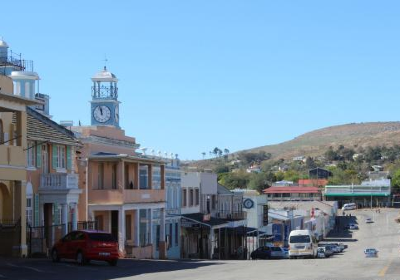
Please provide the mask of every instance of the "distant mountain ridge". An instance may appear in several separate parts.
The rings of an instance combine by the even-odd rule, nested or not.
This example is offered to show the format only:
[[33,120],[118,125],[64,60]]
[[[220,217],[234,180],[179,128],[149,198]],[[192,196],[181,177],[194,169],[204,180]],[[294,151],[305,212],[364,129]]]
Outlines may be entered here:
[[[301,135],[291,140],[283,142],[279,144],[269,145],[253,148],[236,152],[234,154],[242,152],[253,152],[264,151],[271,154],[273,159],[278,159],[283,158],[286,160],[290,160],[295,157],[302,156],[308,156],[315,157],[323,155],[330,146],[336,147],[340,145],[350,148],[356,147],[380,146],[385,145],[387,146],[400,145],[400,122],[368,122],[364,123],[354,123],[328,127],[315,130]],[[207,160],[200,160],[189,164],[204,168],[208,168]]]
[[323,128],[312,131],[301,135],[291,140],[275,145],[270,145],[244,150],[247,152],[264,151],[272,154],[272,158],[283,158],[287,159],[299,156],[316,156],[321,155],[327,150],[329,146],[336,146],[343,145],[350,148],[355,146],[364,147],[382,145],[392,146],[396,144],[400,144],[400,122],[370,122],[366,123],[354,123]]

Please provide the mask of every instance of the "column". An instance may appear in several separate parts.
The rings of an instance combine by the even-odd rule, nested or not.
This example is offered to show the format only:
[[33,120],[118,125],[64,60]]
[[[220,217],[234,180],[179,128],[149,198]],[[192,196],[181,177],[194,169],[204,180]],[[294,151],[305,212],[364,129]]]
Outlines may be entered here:
[[77,213],[78,215],[77,210],[78,212],[77,207],[77,203],[73,203],[72,206],[72,230],[77,230]]
[[21,237],[20,252],[20,256],[25,257],[23,256],[27,256],[28,250],[27,251],[26,238],[26,181],[20,181],[18,182],[14,182],[16,189],[17,189],[15,193],[14,193],[16,196],[20,201],[19,209],[15,209],[18,210],[15,212],[19,212],[20,216],[21,228],[21,232],[20,239]]
[[66,235],[68,232],[68,204],[64,203],[65,204],[61,204],[62,218],[61,224],[65,225],[64,226],[63,229],[63,235]]
[[134,234],[134,246],[139,247],[140,245],[140,220],[139,209],[136,209],[135,212],[135,217]]
[[160,211],[160,238],[159,245],[159,258],[161,259],[165,259],[166,257],[166,251],[165,232],[165,208],[161,208]]
[[119,231],[118,237],[119,247],[119,251],[123,253],[125,252],[125,236],[126,232],[125,223],[125,211],[122,206],[119,210],[118,223],[118,233]]
[[215,244],[214,229],[212,226],[210,229],[210,234],[209,239],[211,243],[210,246],[211,244],[210,248],[211,252],[210,253],[210,259],[213,259],[214,248]]

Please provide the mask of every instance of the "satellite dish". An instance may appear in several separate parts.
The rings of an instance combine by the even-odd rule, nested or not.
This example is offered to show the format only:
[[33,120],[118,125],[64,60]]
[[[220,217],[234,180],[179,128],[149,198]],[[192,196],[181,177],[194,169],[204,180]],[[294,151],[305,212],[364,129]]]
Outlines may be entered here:
[[141,148],[140,150],[142,151],[145,156],[146,154],[146,152],[148,148]]

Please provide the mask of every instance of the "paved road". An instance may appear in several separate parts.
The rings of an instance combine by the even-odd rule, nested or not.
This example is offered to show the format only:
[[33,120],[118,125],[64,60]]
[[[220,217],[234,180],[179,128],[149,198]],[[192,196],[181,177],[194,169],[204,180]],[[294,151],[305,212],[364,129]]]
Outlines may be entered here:
[[[155,279],[172,280],[189,279],[193,280],[212,279],[283,279],[287,280],[294,279],[339,280],[352,279],[400,279],[400,260],[399,247],[400,225],[393,223],[398,211],[393,209],[385,210],[378,214],[368,210],[362,210],[352,211],[352,215],[355,216],[360,228],[359,230],[340,234],[341,237],[332,237],[331,240],[340,239],[350,247],[342,254],[328,259],[302,260],[268,260],[246,261],[161,261],[151,260],[147,261],[121,260],[116,268],[102,263],[96,263],[81,267],[71,262],[65,262],[54,264],[47,260],[20,260],[0,259],[0,279],[61,279],[70,279],[74,280],[83,279]],[[375,247],[380,251],[378,258],[365,258],[362,251],[367,247]],[[368,217],[374,218],[375,223],[366,225],[364,221]]]

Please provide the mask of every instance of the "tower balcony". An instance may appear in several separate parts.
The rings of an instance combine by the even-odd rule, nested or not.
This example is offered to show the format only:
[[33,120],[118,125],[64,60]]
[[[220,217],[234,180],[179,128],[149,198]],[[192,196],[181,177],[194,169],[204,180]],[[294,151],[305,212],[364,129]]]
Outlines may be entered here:
[[108,86],[100,85],[102,86],[95,85],[97,86],[92,86],[92,98],[95,99],[112,99],[117,100],[118,98],[118,87],[114,86],[106,87]]

